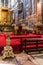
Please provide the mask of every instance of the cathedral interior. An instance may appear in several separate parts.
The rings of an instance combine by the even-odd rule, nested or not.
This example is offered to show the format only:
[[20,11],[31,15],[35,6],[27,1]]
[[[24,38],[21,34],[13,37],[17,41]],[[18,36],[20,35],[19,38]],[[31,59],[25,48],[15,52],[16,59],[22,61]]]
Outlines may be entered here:
[[[14,65],[12,64],[17,65],[39,65],[38,64],[34,64],[34,62],[30,60],[33,60],[32,56],[33,57],[32,53],[30,52],[38,52],[38,54],[42,53],[40,52],[43,51],[43,0],[0,0],[0,65],[2,64],[3,65],[3,64],[6,65],[6,64],[11,65],[9,64]],[[41,65],[43,65],[43,63],[41,60],[40,62],[42,63]],[[31,54],[27,54],[30,53],[31,53]]]

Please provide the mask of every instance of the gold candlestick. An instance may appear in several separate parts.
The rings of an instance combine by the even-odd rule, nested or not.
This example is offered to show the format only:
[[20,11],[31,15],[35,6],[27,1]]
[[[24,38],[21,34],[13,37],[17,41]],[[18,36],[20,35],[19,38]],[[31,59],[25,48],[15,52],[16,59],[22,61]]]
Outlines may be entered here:
[[13,50],[11,46],[10,45],[10,37],[9,32],[6,40],[6,46],[4,47],[3,54],[3,59],[12,57],[13,59],[14,55]]

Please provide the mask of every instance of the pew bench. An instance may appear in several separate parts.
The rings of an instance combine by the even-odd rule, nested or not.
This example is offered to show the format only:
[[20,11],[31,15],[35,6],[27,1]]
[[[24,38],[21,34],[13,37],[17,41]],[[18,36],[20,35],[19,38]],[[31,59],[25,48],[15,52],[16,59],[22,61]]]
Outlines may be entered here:
[[43,38],[28,38],[30,39],[21,40],[20,51],[24,51],[23,50],[28,53],[29,52],[39,51],[39,52],[43,50]]
[[20,40],[23,40],[31,38],[41,38],[41,36],[23,36],[19,35],[21,36],[18,35],[16,36],[10,37],[10,44],[12,47],[14,52],[15,51],[20,51],[21,47],[21,43]]

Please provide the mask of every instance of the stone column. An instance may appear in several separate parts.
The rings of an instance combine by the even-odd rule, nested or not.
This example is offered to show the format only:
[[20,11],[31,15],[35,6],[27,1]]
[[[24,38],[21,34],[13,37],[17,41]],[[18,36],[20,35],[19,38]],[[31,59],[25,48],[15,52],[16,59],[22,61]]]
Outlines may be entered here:
[[16,0],[18,1],[19,4],[20,2],[20,0]]
[[32,0],[30,0],[30,15],[32,15]]
[[34,1],[35,5],[34,3],[35,7],[34,5],[34,13],[36,14],[35,18],[35,22],[37,22],[37,0]]
[[37,0],[34,1],[35,5],[34,10],[35,8],[35,13],[37,13]]
[[0,8],[2,4],[1,5],[1,0],[0,1]]
[[8,7],[11,8],[11,0],[8,0]]
[[41,8],[42,14],[41,12],[42,16],[42,24],[43,22],[43,0],[41,0]]
[[5,6],[5,0],[4,1],[4,8]]
[[[18,4],[18,8],[19,6],[19,5],[21,1],[22,0],[17,0]],[[18,12],[18,16],[19,18],[19,14]]]

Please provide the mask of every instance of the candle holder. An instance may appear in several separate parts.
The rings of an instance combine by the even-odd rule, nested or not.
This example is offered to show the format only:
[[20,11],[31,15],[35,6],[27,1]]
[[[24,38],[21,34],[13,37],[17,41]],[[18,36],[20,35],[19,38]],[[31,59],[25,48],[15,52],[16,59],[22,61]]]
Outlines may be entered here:
[[14,55],[12,47],[10,45],[10,36],[8,32],[7,35],[8,33],[6,41],[6,46],[4,47],[3,54],[3,59],[8,58],[14,58]]

